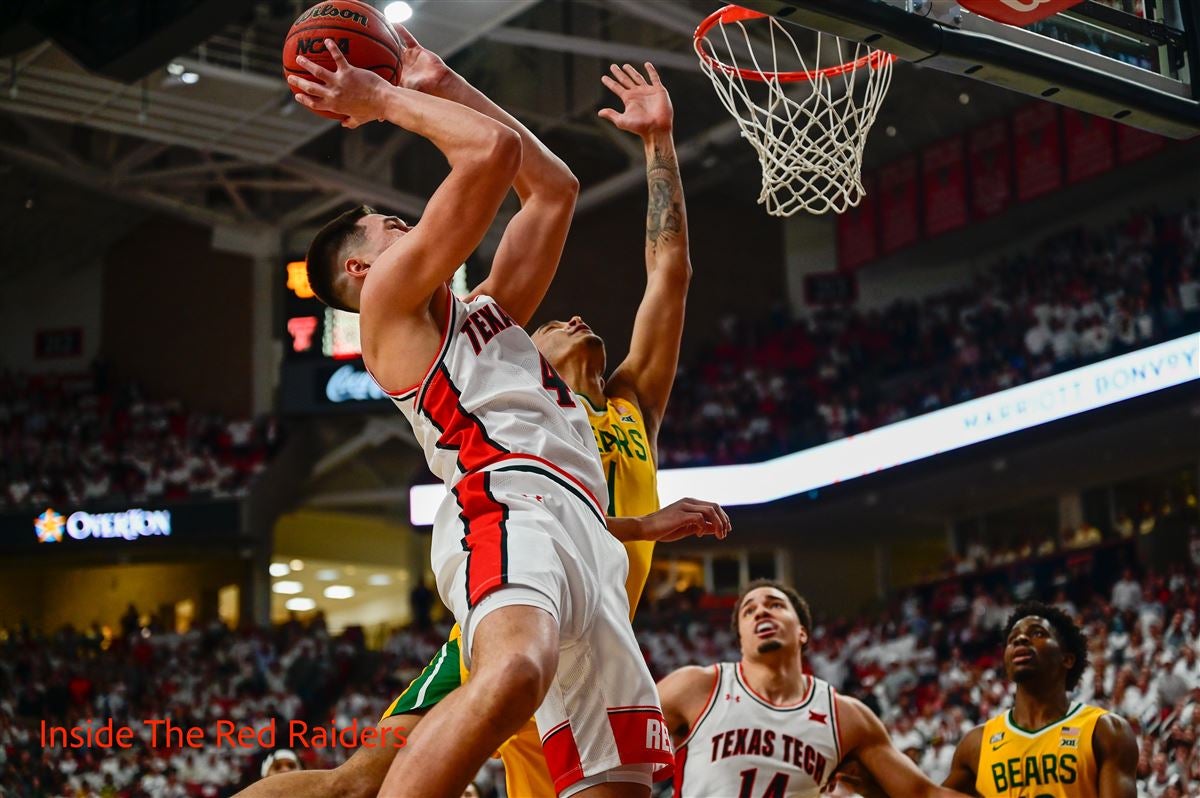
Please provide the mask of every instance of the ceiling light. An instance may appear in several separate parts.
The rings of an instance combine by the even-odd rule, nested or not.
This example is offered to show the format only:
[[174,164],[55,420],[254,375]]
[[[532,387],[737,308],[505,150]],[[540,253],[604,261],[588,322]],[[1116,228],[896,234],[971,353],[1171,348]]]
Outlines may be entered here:
[[315,609],[316,603],[312,598],[304,597],[295,597],[286,601],[285,606],[287,610],[299,612],[306,612]]
[[402,0],[398,0],[388,4],[384,9],[384,14],[388,22],[395,24],[405,22],[413,16],[413,10],[409,3]]
[[339,572],[335,569],[321,569],[316,572],[316,579],[319,581],[333,581],[338,578]]
[[200,77],[196,72],[185,72],[179,76],[182,82],[189,85],[197,83]]
[[356,594],[352,587],[344,585],[330,585],[324,589],[324,597],[331,599],[347,599],[351,598]]
[[392,579],[388,574],[382,573],[370,575],[367,580],[368,585],[375,586],[386,586],[392,584]]
[[173,76],[182,76],[186,70],[182,64],[176,62],[172,62],[167,67],[167,72]]
[[273,592],[286,595],[292,595],[300,593],[303,589],[300,582],[287,580],[282,580],[274,583],[272,587]]
[[292,559],[289,564],[291,570],[296,571],[302,571],[304,567],[304,562],[299,559]]
[[885,134],[889,137],[895,137],[897,134],[897,129],[893,125],[888,125],[885,129]]
[[269,567],[269,574],[273,577],[280,577],[287,576],[290,572],[289,566],[285,563],[271,563]]
[[970,100],[970,95],[965,92],[959,94],[959,100],[960,104],[964,105],[969,104]]

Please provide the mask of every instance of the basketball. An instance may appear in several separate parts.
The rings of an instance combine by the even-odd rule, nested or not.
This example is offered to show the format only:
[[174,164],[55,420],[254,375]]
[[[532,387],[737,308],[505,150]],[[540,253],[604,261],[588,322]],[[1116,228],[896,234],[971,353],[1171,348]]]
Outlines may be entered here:
[[[325,47],[324,40],[330,38],[337,42],[339,48],[352,65],[374,72],[394,85],[398,76],[401,45],[391,26],[378,10],[357,0],[329,0],[310,7],[297,18],[288,32],[283,49],[283,76],[299,75],[307,79],[316,79],[296,63],[297,56],[304,56],[327,69],[336,70],[336,65]],[[314,110],[319,115],[334,119],[342,119],[340,115]],[[295,95],[301,91],[289,85]]]

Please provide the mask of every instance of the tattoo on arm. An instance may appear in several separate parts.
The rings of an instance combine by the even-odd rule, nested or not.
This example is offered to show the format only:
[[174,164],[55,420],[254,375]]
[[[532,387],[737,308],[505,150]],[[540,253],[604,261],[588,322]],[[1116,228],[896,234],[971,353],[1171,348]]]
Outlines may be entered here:
[[654,153],[647,167],[649,198],[646,224],[647,242],[652,249],[657,249],[658,243],[668,243],[678,237],[682,230],[681,181],[677,162],[672,153],[665,152],[655,145]]

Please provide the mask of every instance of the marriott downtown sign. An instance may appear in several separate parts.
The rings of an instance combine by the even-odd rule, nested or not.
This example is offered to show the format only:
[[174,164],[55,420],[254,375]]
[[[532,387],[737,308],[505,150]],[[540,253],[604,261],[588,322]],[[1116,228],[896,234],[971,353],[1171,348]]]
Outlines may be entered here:
[[39,543],[58,543],[63,541],[65,535],[77,540],[110,538],[132,541],[142,537],[171,535],[171,514],[169,510],[145,510],[135,508],[119,512],[103,513],[93,513],[77,511],[65,516],[50,507],[34,519],[34,529]]

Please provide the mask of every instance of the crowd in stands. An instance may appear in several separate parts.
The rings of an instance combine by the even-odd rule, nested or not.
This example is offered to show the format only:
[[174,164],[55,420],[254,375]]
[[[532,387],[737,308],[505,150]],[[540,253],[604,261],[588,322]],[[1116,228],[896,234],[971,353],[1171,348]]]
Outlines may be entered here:
[[[380,652],[367,650],[359,633],[328,634],[319,616],[305,627],[294,622],[272,629],[231,631],[218,622],[180,634],[163,628],[158,619],[141,617],[131,607],[117,632],[106,636],[99,627],[83,632],[67,628],[47,637],[21,627],[0,635],[0,796],[115,796],[145,798],[217,797],[230,795],[258,777],[258,767],[265,754],[277,747],[293,747],[306,768],[332,766],[348,756],[344,748],[316,745],[315,727],[373,727],[392,698],[414,677],[443,643],[448,628],[401,629]],[[137,733],[131,748],[81,748],[43,745],[41,722],[70,728],[108,717]],[[203,742],[167,737],[162,726],[143,722],[168,718],[179,728],[204,728]],[[234,746],[218,738],[217,721],[223,719],[256,734]],[[257,736],[274,722],[275,739]],[[308,747],[288,735],[303,730]]]
[[278,441],[276,420],[231,419],[191,410],[177,399],[153,400],[134,383],[113,382],[99,366],[92,373],[65,377],[0,373],[0,511],[109,502],[158,502],[194,498],[216,498],[242,495]]
[[[345,748],[300,745],[287,737],[300,721],[311,737],[314,726],[372,727],[389,703],[436,653],[449,629],[437,624],[396,629],[379,651],[368,650],[358,628],[331,636],[319,615],[305,626],[294,621],[270,630],[229,630],[217,623],[180,634],[164,629],[157,619],[141,617],[131,607],[117,632],[62,630],[47,637],[23,628],[0,633],[0,795],[147,798],[221,797],[258,778],[258,766],[270,748],[293,747],[306,768],[333,766],[350,755]],[[846,693],[861,698],[883,718],[896,743],[937,782],[946,775],[955,746],[968,730],[1010,704],[1013,689],[1002,674],[1002,631],[1015,603],[1030,596],[1052,601],[1080,620],[1089,642],[1089,662],[1073,699],[1114,709],[1131,722],[1140,743],[1139,798],[1200,798],[1200,533],[1193,529],[1192,557],[1159,573],[1130,559],[1118,576],[1105,582],[1087,567],[1033,580],[1027,588],[1004,581],[987,587],[978,574],[963,574],[932,589],[905,592],[882,612],[853,619],[820,619],[805,654],[808,667]],[[637,622],[639,640],[656,679],[683,665],[739,658],[726,610],[705,609],[713,604],[682,593],[641,608]],[[40,723],[72,727],[109,717],[138,731],[130,749],[44,747]],[[206,728],[205,740],[195,747],[152,737],[143,720],[169,717],[177,726]],[[217,745],[215,722],[221,718],[254,730],[276,728],[274,740],[250,739],[242,746]],[[495,762],[481,776],[485,792],[502,796],[502,773]]]
[[[940,573],[929,575],[926,581],[932,582],[952,576],[984,572],[1023,563],[1056,562],[1072,555],[1085,554],[1098,548],[1133,541],[1144,541],[1162,529],[1178,530],[1194,521],[1200,508],[1200,498],[1195,487],[1181,484],[1164,488],[1157,500],[1143,499],[1132,503],[1131,507],[1118,510],[1113,523],[1104,530],[1083,519],[1074,529],[1026,531],[1021,534],[996,541],[997,535],[985,535],[979,532],[964,535],[960,554],[949,557],[940,567]],[[1188,479],[1195,481],[1194,471]]]
[[755,320],[728,317],[719,324],[718,337],[681,368],[659,442],[663,466],[711,465],[759,460],[795,451],[998,391],[1200,328],[1200,209],[1194,201],[1185,211],[1170,213],[1144,211],[1101,231],[1073,230],[1042,241],[1032,252],[1007,259],[978,274],[972,285],[915,300],[899,300],[881,309],[829,308],[795,319],[782,309]]

